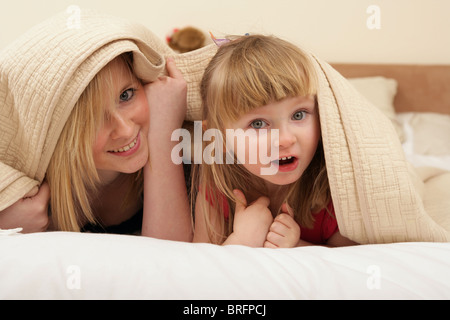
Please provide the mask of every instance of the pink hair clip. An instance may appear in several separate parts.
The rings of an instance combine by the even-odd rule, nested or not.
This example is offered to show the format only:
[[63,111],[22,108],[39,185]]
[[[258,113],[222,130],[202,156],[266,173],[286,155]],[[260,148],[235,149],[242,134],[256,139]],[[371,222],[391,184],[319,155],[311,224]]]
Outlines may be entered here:
[[[232,40],[224,38],[222,39],[218,39],[211,33],[213,32],[209,32],[211,36],[211,37],[215,44],[219,47],[226,43],[230,42]],[[245,36],[249,36],[250,35],[249,33],[245,33]]]
[[218,39],[211,33],[213,32],[209,32],[214,43],[219,47],[225,43],[230,42],[230,39],[225,39],[227,38],[222,39]]

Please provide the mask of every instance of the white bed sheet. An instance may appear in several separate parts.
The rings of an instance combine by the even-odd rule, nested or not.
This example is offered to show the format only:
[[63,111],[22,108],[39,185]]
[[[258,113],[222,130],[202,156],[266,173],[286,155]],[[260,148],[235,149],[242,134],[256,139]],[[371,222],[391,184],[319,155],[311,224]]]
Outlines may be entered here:
[[291,249],[255,249],[242,246],[222,246],[166,241],[143,237],[57,232],[48,233],[0,235],[0,299],[182,299],[195,300],[288,299],[450,299],[450,243],[401,243],[332,248],[314,246]]

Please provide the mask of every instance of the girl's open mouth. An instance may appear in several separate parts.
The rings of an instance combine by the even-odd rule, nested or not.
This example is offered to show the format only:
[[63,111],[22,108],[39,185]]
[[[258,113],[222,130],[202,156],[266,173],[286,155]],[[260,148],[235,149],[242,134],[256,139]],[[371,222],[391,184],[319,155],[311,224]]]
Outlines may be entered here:
[[289,164],[293,162],[294,162],[295,158],[296,157],[289,156],[287,157],[283,157],[278,160],[278,162],[280,166]]
[[294,156],[285,156],[287,157],[282,157],[277,160],[273,161],[277,166],[278,164],[278,170],[282,172],[288,172],[293,170],[297,167],[299,162],[298,160],[299,159]]

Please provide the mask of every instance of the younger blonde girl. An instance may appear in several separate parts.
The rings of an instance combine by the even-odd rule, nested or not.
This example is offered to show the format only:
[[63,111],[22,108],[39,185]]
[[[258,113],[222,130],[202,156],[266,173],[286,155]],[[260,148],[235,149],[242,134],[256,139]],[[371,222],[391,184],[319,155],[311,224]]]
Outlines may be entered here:
[[[320,134],[320,125],[316,97],[318,85],[312,64],[302,50],[291,44],[275,37],[256,35],[247,35],[222,44],[205,71],[201,85],[204,130],[217,128],[225,137],[228,130],[257,133],[254,138],[249,138],[245,145],[245,158],[238,159],[237,143],[230,147],[224,143],[224,158],[227,153],[235,158],[234,164],[225,161],[218,161],[208,164],[204,162],[194,169],[194,182],[198,187],[195,206],[195,224],[194,241],[221,244],[239,244],[257,247],[292,247],[311,244],[320,244],[334,246],[354,244],[353,242],[340,235],[334,215]],[[275,143],[278,150],[276,159],[271,158],[271,163],[264,163],[259,159],[255,164],[250,161],[251,143],[271,145]],[[261,174],[261,169],[276,166],[276,174]],[[273,142],[274,132],[278,133],[278,141]]]

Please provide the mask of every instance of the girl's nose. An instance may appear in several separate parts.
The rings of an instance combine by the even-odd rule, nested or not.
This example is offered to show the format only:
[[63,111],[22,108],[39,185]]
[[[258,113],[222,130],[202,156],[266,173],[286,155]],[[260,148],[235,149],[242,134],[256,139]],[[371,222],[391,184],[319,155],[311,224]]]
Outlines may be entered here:
[[114,139],[119,139],[124,137],[128,138],[132,136],[134,132],[133,122],[125,116],[118,112],[116,112],[112,115],[112,119],[111,126],[112,124],[111,138]]
[[278,130],[279,130],[279,142],[278,144],[279,148],[285,148],[289,147],[296,142],[296,136],[293,134],[288,126],[280,126]]

